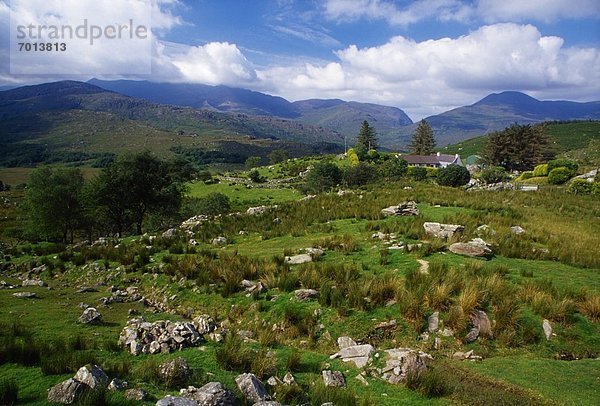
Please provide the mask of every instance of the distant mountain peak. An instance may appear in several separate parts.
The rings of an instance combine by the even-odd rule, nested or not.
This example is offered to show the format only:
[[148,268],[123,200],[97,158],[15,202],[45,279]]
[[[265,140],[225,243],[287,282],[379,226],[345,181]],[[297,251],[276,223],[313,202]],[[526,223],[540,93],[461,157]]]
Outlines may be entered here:
[[490,94],[474,104],[474,106],[479,105],[520,105],[540,103],[540,101],[524,93],[516,91],[505,91],[503,92]]

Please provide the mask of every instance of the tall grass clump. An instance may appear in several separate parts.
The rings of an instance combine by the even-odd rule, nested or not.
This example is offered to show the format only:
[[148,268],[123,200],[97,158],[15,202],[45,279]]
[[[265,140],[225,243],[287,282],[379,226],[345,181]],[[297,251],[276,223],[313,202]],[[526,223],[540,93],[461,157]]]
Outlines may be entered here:
[[425,371],[418,373],[414,373],[408,374],[406,383],[407,388],[418,392],[428,398],[442,397],[451,394],[452,390],[448,383],[448,379],[440,369],[431,367]]
[[16,404],[18,399],[18,393],[19,389],[17,383],[14,379],[2,379],[0,382],[0,405],[12,406]]
[[579,312],[586,316],[589,319],[594,322],[600,322],[600,295],[593,295],[593,294],[578,303],[578,308]]

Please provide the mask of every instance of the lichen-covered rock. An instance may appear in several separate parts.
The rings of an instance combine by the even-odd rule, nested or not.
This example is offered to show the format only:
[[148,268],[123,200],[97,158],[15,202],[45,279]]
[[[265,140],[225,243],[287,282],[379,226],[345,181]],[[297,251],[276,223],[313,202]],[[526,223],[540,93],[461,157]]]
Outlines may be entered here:
[[86,386],[80,382],[72,378],[69,379],[58,384],[51,388],[48,393],[48,401],[50,402],[66,404],[73,404],[77,402],[85,391]]
[[339,371],[323,370],[322,375],[325,386],[342,387],[346,387],[346,382],[343,374]]
[[409,374],[417,374],[427,370],[427,362],[433,358],[430,355],[426,353],[407,348],[399,348],[395,349],[385,350],[387,357],[386,362],[386,366],[380,370],[383,379],[388,382],[394,384],[404,382]]
[[294,292],[295,296],[298,301],[304,301],[317,298],[319,297],[319,293],[317,290],[311,289],[299,289],[295,291]]
[[97,365],[88,364],[80,368],[75,375],[74,379],[88,386],[92,389],[102,388],[106,388],[109,382],[109,379],[105,372]]
[[219,382],[210,382],[200,388],[196,388],[192,386],[180,390],[180,396],[194,400],[198,405],[205,406],[234,406],[236,401],[236,396]]
[[492,256],[492,251],[489,246],[486,242],[479,238],[476,238],[466,243],[462,242],[454,243],[449,246],[449,251],[456,254],[466,256],[478,258],[488,258]]
[[358,344],[350,337],[346,336],[342,336],[337,339],[337,343],[340,350],[341,350],[348,347],[355,346]]
[[156,404],[156,406],[198,406],[199,403],[191,399],[183,397],[178,397],[169,395],[159,400]]
[[169,384],[170,386],[175,385],[180,385],[184,384],[190,379],[191,371],[187,362],[184,358],[178,357],[173,360],[165,362],[159,365],[158,371],[158,375],[160,379],[164,382]]
[[268,394],[263,384],[254,374],[249,373],[245,373],[236,377],[235,381],[238,387],[246,399],[253,402],[257,402],[265,400],[268,400]]
[[431,236],[438,238],[446,239],[450,239],[457,233],[464,231],[464,226],[460,225],[448,224],[443,224],[435,222],[425,222],[423,225],[426,233]]
[[329,357],[333,359],[339,357],[345,362],[350,362],[354,363],[357,368],[362,368],[366,366],[370,360],[370,356],[374,349],[370,344],[365,344],[361,345],[356,345],[343,348],[338,352]]
[[420,212],[415,201],[409,201],[407,202],[403,202],[396,206],[391,206],[381,210],[381,213],[385,216],[418,216]]
[[285,259],[285,263],[292,265],[301,264],[311,262],[313,261],[313,257],[309,254],[304,253],[306,254],[300,254],[292,256],[286,256]]
[[124,395],[126,399],[130,400],[139,401],[143,401],[148,400],[149,396],[149,394],[145,389],[141,388],[135,388],[133,389],[129,389],[125,391]]
[[102,318],[101,314],[97,309],[92,307],[89,307],[84,310],[82,314],[79,318],[79,322],[83,324],[97,324],[101,323]]
[[434,332],[438,330],[439,328],[439,312],[437,311],[428,317],[428,331],[430,332]]

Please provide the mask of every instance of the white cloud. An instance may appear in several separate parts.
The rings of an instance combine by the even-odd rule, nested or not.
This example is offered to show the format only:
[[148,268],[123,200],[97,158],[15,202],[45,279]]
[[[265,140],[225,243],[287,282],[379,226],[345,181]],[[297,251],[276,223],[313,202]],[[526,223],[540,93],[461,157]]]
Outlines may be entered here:
[[600,3],[596,0],[506,0],[499,1],[494,0],[479,0],[476,7],[478,15],[487,22],[510,21],[520,21],[531,20],[549,22],[564,19],[591,18],[596,18],[600,17]]

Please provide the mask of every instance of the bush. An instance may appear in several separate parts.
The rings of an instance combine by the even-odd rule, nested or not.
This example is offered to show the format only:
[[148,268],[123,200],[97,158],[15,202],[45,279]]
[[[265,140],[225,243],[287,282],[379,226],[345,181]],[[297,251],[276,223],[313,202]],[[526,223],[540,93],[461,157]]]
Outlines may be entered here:
[[406,160],[394,157],[393,157],[383,162],[379,167],[379,171],[381,175],[386,178],[395,179],[405,176],[408,170],[408,164]]
[[[490,167],[490,168],[483,170],[480,175],[480,179],[486,184],[492,184],[501,182],[505,181],[509,179],[509,177],[506,171],[503,167]],[[526,178],[523,178],[524,172],[522,176],[522,180]]]
[[466,185],[470,180],[470,174],[468,170],[464,167],[459,165],[451,165],[440,169],[438,173],[437,180],[438,184],[442,186],[447,186],[456,187]]
[[430,178],[436,178],[438,174],[439,170],[438,168],[428,167],[426,169],[427,177]]
[[221,193],[211,193],[206,196],[196,200],[195,205],[198,213],[209,215],[214,215],[226,213],[230,211],[231,205],[229,197]]
[[13,405],[17,403],[18,393],[18,386],[16,382],[12,379],[4,379],[0,381],[0,405],[4,405],[9,406]]
[[556,159],[548,162],[548,173],[549,173],[554,169],[564,167],[570,169],[573,173],[577,172],[579,168],[577,163],[573,161],[565,159]]
[[588,181],[584,179],[574,179],[569,185],[567,189],[568,192],[573,194],[588,195],[592,193],[593,187],[593,183]]
[[250,172],[249,175],[250,180],[255,183],[263,183],[267,180],[262,176],[261,176],[259,171],[255,169]]
[[348,186],[361,186],[376,181],[377,177],[377,171],[373,165],[361,162],[357,165],[349,168],[345,170],[343,176],[344,180]]
[[548,166],[548,164],[540,164],[535,167],[533,171],[533,176],[536,177],[543,177],[548,176],[549,171]]
[[407,174],[415,180],[418,181],[422,181],[427,179],[427,170],[423,167],[418,167],[410,166],[412,167],[408,167],[408,171]]
[[526,180],[534,177],[534,175],[533,171],[525,171],[519,176],[518,180]]
[[557,185],[566,183],[568,180],[574,176],[574,172],[570,169],[566,167],[559,167],[551,170],[548,175],[548,183]]
[[342,176],[341,171],[338,166],[331,162],[318,162],[310,171],[307,177],[307,188],[313,192],[321,192],[329,190],[335,187],[340,183]]

